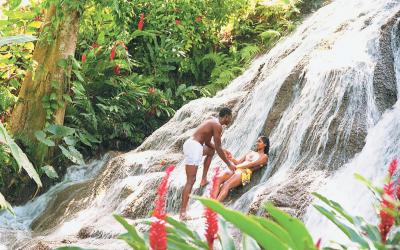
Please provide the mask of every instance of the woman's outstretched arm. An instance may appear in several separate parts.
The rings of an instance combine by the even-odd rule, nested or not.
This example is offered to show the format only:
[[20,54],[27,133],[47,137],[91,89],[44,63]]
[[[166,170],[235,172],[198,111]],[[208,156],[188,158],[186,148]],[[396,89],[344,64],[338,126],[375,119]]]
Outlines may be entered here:
[[265,154],[263,154],[263,155],[259,157],[259,159],[253,162],[242,164],[244,165],[237,165],[237,168],[246,168],[252,170],[257,168],[261,166],[266,164],[268,161],[268,156]]
[[228,159],[229,160],[236,165],[241,163],[245,161],[245,159],[246,155],[245,155],[238,159],[235,159],[230,151],[226,150],[224,150],[226,155]]

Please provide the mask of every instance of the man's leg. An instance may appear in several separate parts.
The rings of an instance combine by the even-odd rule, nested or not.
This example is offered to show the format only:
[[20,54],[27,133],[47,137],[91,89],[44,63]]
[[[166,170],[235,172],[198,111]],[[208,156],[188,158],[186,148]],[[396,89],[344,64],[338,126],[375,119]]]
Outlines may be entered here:
[[202,179],[201,180],[200,187],[203,187],[208,184],[207,177],[208,170],[211,163],[213,157],[215,153],[215,150],[205,145],[203,148],[203,155],[205,155],[206,156],[204,160],[203,169]]
[[197,166],[191,165],[187,165],[185,166],[186,172],[187,180],[184,188],[182,194],[182,200],[180,212],[180,218],[181,220],[186,219],[186,211],[189,199],[189,196],[191,192],[193,186],[196,180]]

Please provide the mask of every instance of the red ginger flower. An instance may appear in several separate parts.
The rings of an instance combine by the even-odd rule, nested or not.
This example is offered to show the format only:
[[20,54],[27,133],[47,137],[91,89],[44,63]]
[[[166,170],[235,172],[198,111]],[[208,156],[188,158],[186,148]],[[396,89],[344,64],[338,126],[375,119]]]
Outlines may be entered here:
[[98,48],[100,46],[96,43],[93,43],[91,46],[92,49]]
[[144,13],[141,13],[140,15],[140,19],[138,23],[138,30],[142,30],[143,29],[144,21]]
[[389,166],[388,171],[390,178],[393,176],[397,168],[398,163],[397,159],[396,159],[392,160],[392,161]]
[[204,17],[200,16],[197,16],[195,19],[195,20],[197,23],[202,22],[202,18]]
[[389,212],[386,210],[391,210],[395,207],[391,200],[388,200],[388,196],[390,199],[394,199],[395,192],[394,187],[394,183],[390,180],[393,175],[397,167],[397,161],[395,158],[390,164],[388,169],[389,177],[390,177],[388,182],[384,186],[384,191],[382,195],[381,209],[379,214],[380,220],[380,222],[378,226],[381,236],[381,240],[383,243],[386,241],[388,233],[390,232],[390,230],[394,224],[395,220],[394,216]]
[[82,63],[83,65],[86,61],[86,55],[84,54],[83,53],[82,57],[81,61],[82,59]]
[[319,238],[315,245],[317,249],[320,249],[321,242],[321,238]]
[[156,250],[167,250],[167,236],[165,224],[166,213],[165,212],[165,198],[167,190],[168,179],[171,173],[175,167],[174,165],[170,165],[166,170],[166,174],[163,178],[157,190],[157,198],[155,208],[153,215],[155,221],[151,223],[149,235],[149,238],[151,249]]
[[400,175],[398,179],[397,180],[397,181],[396,196],[399,201],[400,199]]
[[116,53],[116,46],[113,46],[113,47],[110,54],[110,59],[111,61],[114,60]]
[[[212,250],[213,248],[213,243],[214,241],[217,237],[218,230],[218,226],[217,213],[215,212],[211,209],[207,207],[205,209],[206,227],[206,231],[205,235],[208,243],[209,249]],[[219,167],[215,168],[215,173],[212,180],[212,187],[210,191],[210,198],[215,199],[214,195],[215,191],[218,187],[217,181],[219,173]]]
[[178,19],[176,19],[175,22],[177,26],[180,25],[181,21]]
[[117,65],[114,67],[114,71],[115,75],[120,75],[120,67],[121,66]]

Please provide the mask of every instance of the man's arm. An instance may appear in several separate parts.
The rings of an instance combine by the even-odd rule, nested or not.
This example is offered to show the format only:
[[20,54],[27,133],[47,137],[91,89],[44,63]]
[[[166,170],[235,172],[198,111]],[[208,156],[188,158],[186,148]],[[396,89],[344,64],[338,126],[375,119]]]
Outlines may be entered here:
[[232,170],[233,171],[235,170],[235,166],[228,160],[225,154],[225,153],[221,147],[221,142],[222,126],[220,125],[214,125],[213,130],[213,136],[215,149],[218,154],[223,161],[227,164],[228,168]]
[[215,149],[215,145],[212,143],[210,142],[212,141],[207,141],[206,140],[205,145],[213,149]]

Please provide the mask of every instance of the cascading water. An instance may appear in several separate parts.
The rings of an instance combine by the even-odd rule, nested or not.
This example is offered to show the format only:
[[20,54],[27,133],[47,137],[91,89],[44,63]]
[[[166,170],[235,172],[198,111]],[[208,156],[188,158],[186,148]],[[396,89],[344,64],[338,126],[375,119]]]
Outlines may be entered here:
[[[122,214],[131,221],[147,217],[153,206],[156,188],[163,175],[160,163],[163,159],[178,166],[171,175],[167,206],[169,213],[176,214],[180,204],[180,195],[186,178],[183,164],[181,148],[184,141],[199,123],[225,105],[233,108],[235,119],[232,125],[224,130],[223,143],[236,156],[242,155],[250,149],[260,134],[268,134],[271,142],[270,160],[268,165],[251,184],[252,188],[239,188],[239,194],[230,194],[230,206],[246,212],[261,213],[260,204],[270,199],[279,207],[297,216],[302,216],[310,203],[309,193],[318,189],[329,175],[340,169],[329,181],[326,190],[335,190],[337,183],[346,190],[359,190],[359,198],[354,196],[348,206],[351,211],[361,212],[353,202],[368,202],[360,188],[352,186],[351,181],[344,181],[355,166],[359,166],[362,173],[367,172],[366,177],[383,175],[385,165],[393,155],[399,155],[395,146],[399,139],[396,128],[400,103],[390,109],[397,100],[398,88],[393,80],[399,75],[399,65],[398,40],[382,35],[382,27],[397,27],[395,20],[400,10],[400,2],[396,0],[379,1],[371,0],[337,0],[322,8],[311,16],[291,35],[276,46],[271,51],[255,60],[247,71],[214,97],[195,100],[181,108],[169,122],[155,132],[137,149],[114,158],[102,167],[95,178],[66,188],[59,188],[51,194],[52,190],[17,210],[26,211],[17,217],[19,221],[15,227],[13,219],[3,214],[0,218],[0,236],[7,239],[7,231],[13,230],[14,237],[4,243],[7,247],[25,249],[40,242],[51,247],[69,244],[102,249],[123,249],[128,247],[114,237],[125,230],[111,217],[112,213]],[[307,212],[308,223],[315,232],[322,231],[316,224],[321,218],[315,214]],[[199,203],[191,201],[189,214],[194,215],[203,213]],[[211,176],[214,166],[225,166],[216,157],[209,172]],[[196,183],[194,193],[206,194]],[[43,207],[32,214],[26,213],[33,210],[32,205]],[[194,225],[202,224],[201,220],[190,222]],[[342,197],[339,192],[331,198]],[[26,229],[29,224],[33,230]],[[393,36],[399,36],[394,30]],[[373,214],[366,210],[365,214]]]

